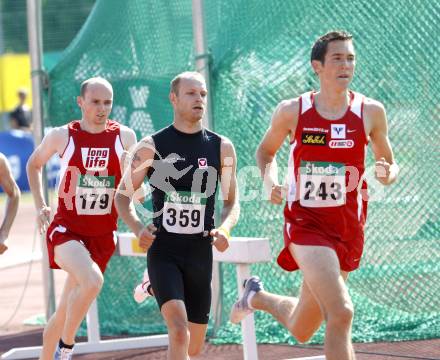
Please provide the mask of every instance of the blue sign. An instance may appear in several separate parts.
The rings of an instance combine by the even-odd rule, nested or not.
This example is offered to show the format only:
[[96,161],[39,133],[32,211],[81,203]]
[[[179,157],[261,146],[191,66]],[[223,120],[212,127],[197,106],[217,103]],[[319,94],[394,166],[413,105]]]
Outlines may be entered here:
[[[12,172],[14,178],[21,191],[29,191],[29,186],[27,178],[26,167],[27,162],[34,149],[34,140],[32,134],[28,132],[20,130],[11,130],[0,132],[0,152],[6,156],[9,162]],[[48,183],[49,187],[55,187],[56,179],[60,167],[58,157],[54,156],[48,163]]]

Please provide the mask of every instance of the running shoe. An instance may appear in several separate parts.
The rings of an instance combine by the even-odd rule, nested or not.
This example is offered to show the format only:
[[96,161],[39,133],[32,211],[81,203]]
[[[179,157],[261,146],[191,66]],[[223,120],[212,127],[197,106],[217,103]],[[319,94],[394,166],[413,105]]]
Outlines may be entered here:
[[143,277],[143,281],[134,288],[133,295],[134,299],[137,303],[141,303],[145,301],[148,297],[152,296],[151,291],[151,285],[148,274],[148,270],[146,269],[145,269]]
[[65,347],[61,348],[58,345],[56,351],[54,355],[54,360],[71,360],[73,355],[73,349],[63,348]]
[[256,310],[249,307],[248,301],[249,297],[252,293],[256,293],[264,289],[263,284],[259,277],[253,276],[245,281],[244,285],[244,289],[242,297],[237,300],[233,306],[231,310],[230,317],[230,321],[235,324],[237,324],[243,320],[246,316],[254,312]]

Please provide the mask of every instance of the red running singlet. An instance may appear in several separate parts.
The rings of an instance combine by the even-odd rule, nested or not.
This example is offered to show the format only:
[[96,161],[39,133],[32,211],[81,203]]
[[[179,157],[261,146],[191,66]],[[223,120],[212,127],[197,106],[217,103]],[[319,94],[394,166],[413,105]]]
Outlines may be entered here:
[[285,247],[278,257],[278,264],[287,271],[297,270],[298,266],[288,250],[288,244],[327,246],[335,250],[339,259],[341,270],[351,271],[357,268],[363,251],[364,235],[364,227],[367,213],[366,184],[363,178],[365,167],[365,156],[368,142],[364,127],[363,118],[364,96],[354,92],[349,92],[350,100],[349,106],[342,118],[335,120],[324,119],[316,110],[313,91],[302,95],[299,100],[300,104],[298,121],[293,142],[291,143],[288,168],[288,192],[286,205],[284,211],[285,220],[284,229],[284,237]]
[[79,235],[96,236],[111,233],[117,228],[117,213],[113,201],[116,189],[121,179],[121,170],[120,163],[123,150],[120,134],[120,126],[116,121],[108,120],[106,128],[102,133],[90,133],[81,129],[79,121],[74,121],[68,124],[69,140],[61,158],[60,183],[58,191],[58,208],[53,222],[65,227],[70,231]]

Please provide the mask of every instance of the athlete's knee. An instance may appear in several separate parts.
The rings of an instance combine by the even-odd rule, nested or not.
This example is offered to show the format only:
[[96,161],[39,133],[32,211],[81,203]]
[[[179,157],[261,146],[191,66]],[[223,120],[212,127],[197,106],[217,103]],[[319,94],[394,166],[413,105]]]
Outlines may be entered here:
[[340,326],[350,326],[352,322],[354,314],[354,310],[352,302],[348,300],[328,310],[326,315],[328,323],[333,325]]
[[170,340],[175,344],[181,344],[179,345],[187,344],[189,343],[190,335],[187,323],[184,321],[173,321],[172,323],[168,325],[168,329]]
[[305,343],[309,341],[315,333],[317,329],[319,329],[320,324],[316,324],[312,325],[301,323],[295,322],[295,323],[291,325],[288,329],[292,336],[300,343]]
[[104,281],[103,275],[99,272],[91,271],[80,285],[87,294],[96,296],[100,291],[103,285]]
[[312,330],[305,329],[291,328],[289,330],[292,336],[300,343],[305,343],[309,341],[314,334],[315,332],[315,330],[311,331]]
[[291,332],[292,336],[295,338],[298,343],[303,344],[309,341],[313,334],[311,335],[299,333],[300,334],[295,334]]

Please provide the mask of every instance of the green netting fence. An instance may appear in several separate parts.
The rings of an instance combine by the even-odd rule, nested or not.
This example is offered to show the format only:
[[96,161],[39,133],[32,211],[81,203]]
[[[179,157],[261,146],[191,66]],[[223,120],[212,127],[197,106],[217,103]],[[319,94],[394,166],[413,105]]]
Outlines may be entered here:
[[[297,295],[302,275],[283,272],[275,263],[275,257],[282,246],[282,209],[268,204],[262,197],[262,185],[255,168],[254,153],[277,103],[319,86],[309,66],[310,47],[318,36],[331,29],[345,29],[354,35],[358,61],[352,88],[384,103],[388,113],[390,137],[401,172],[399,183],[385,189],[374,181],[372,174],[373,159],[370,153],[367,160],[371,199],[367,228],[365,252],[360,269],[350,276],[349,285],[356,311],[353,329],[353,341],[365,341],[423,339],[440,337],[440,231],[438,199],[439,157],[438,141],[440,112],[438,72],[440,20],[440,3],[436,1],[360,0],[349,2],[345,0],[288,1],[274,0],[205,0],[206,35],[211,57],[214,130],[231,138],[237,149],[242,212],[240,221],[232,234],[236,236],[270,237],[274,259],[272,263],[252,266],[252,272],[262,277],[268,290],[285,295]],[[99,0],[82,29],[64,53],[60,62],[50,73],[50,87],[48,95],[48,122],[53,125],[60,125],[80,116],[75,100],[81,82],[88,77],[100,75],[108,79],[114,84],[115,98],[112,117],[136,130],[139,139],[172,122],[172,112],[167,97],[170,79],[180,72],[194,68],[191,0]],[[145,259],[114,256],[106,274],[106,283],[98,301],[102,334],[151,334],[166,331],[154,300],[138,306],[131,298],[132,289],[142,276]],[[223,282],[222,297],[223,320],[213,333],[217,343],[241,342],[240,328],[227,322],[229,309],[237,295],[234,265],[223,265],[221,269]],[[256,313],[257,340],[268,343],[294,343],[292,337],[268,315]],[[279,157],[279,164],[287,164],[287,143]],[[323,342],[322,327],[311,342]]]

